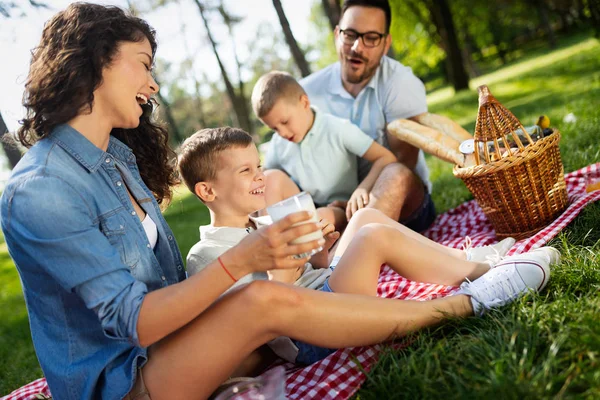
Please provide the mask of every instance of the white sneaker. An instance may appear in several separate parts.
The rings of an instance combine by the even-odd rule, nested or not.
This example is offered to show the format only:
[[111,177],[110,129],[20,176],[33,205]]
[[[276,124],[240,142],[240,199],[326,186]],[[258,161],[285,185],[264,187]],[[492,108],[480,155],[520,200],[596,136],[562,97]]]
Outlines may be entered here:
[[499,263],[516,242],[514,238],[510,237],[506,238],[499,242],[492,245],[477,247],[475,248],[471,247],[471,241],[470,237],[466,236],[463,248],[466,253],[468,261],[487,263],[492,267]]
[[458,294],[470,295],[475,315],[481,315],[488,309],[499,307],[507,304],[530,291],[538,292],[544,288],[548,281],[550,274],[550,265],[557,263],[560,259],[560,254],[556,249],[549,247],[544,247],[528,253],[507,257],[488,272],[474,281],[462,283]]
[[534,262],[542,266],[546,274],[546,278],[542,283],[538,290],[541,291],[546,285],[550,276],[550,266],[560,263],[561,256],[560,252],[555,248],[547,246],[548,247],[543,247],[521,254],[504,257],[501,262],[493,268],[506,264],[504,263],[513,263],[513,264],[525,262]]

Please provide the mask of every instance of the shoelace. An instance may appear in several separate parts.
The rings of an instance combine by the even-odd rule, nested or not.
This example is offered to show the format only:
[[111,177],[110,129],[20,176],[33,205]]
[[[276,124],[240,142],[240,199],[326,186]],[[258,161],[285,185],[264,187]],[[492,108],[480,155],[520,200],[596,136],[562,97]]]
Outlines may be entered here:
[[472,291],[472,297],[480,303],[485,308],[489,309],[491,305],[496,305],[502,302],[502,300],[509,300],[518,296],[522,291],[523,281],[519,282],[516,278],[517,274],[506,271],[496,277],[495,282],[487,284],[481,287],[469,287]]
[[472,247],[472,238],[471,240],[470,236],[465,236],[464,242],[461,246],[461,249],[466,252],[467,251]]
[[487,262],[490,264],[490,268],[492,268],[502,260],[502,257],[498,251],[495,247],[490,247],[494,252],[496,254],[490,254],[485,257]]
[[[493,268],[496,264],[500,262],[503,258],[495,247],[491,246],[490,245],[490,249],[494,251],[495,254],[491,254],[486,256],[485,257],[487,263],[490,264],[490,268]],[[464,243],[461,245],[461,249],[466,252],[472,248],[472,240],[469,235],[465,236]]]

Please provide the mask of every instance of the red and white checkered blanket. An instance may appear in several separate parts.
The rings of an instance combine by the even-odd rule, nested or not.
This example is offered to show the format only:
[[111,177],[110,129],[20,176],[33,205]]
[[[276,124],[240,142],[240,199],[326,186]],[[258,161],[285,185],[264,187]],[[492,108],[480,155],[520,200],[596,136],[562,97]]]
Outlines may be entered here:
[[[286,394],[289,399],[299,399],[340,400],[347,399],[356,392],[365,379],[364,371],[369,371],[376,359],[381,346],[368,346],[339,350],[320,362],[301,369],[290,367],[286,382]],[[493,229],[476,202],[471,200],[439,216],[425,235],[435,241],[450,247],[459,249],[467,235],[471,238],[473,247],[496,243]],[[565,175],[570,204],[566,211],[547,227],[532,237],[517,242],[508,254],[519,254],[542,246],[555,236],[571,222],[586,205],[600,199],[600,190],[588,193],[584,190],[588,181],[600,179],[600,162],[574,172]],[[445,296],[453,292],[456,288],[449,286],[437,285],[410,281],[397,274],[388,267],[383,267],[378,284],[378,295],[387,298],[418,300],[427,300]],[[50,395],[45,379],[41,378],[15,391],[0,400],[36,400],[35,393]]]

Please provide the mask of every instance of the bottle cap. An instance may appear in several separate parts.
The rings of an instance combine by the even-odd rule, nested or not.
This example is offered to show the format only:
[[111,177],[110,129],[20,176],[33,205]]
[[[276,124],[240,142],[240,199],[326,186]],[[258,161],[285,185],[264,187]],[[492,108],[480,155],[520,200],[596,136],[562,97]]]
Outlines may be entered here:
[[474,143],[474,139],[467,139],[461,143],[459,147],[459,151],[464,154],[470,154],[474,153],[475,146]]

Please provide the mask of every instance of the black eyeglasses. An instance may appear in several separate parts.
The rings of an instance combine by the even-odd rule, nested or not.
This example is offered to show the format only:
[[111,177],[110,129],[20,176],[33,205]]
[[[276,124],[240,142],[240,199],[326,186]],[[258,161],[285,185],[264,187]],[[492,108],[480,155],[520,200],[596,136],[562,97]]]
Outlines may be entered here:
[[364,46],[369,48],[376,47],[381,43],[381,39],[388,35],[372,31],[360,33],[352,29],[339,29],[341,36],[342,42],[347,45],[353,45],[357,39],[361,38]]

